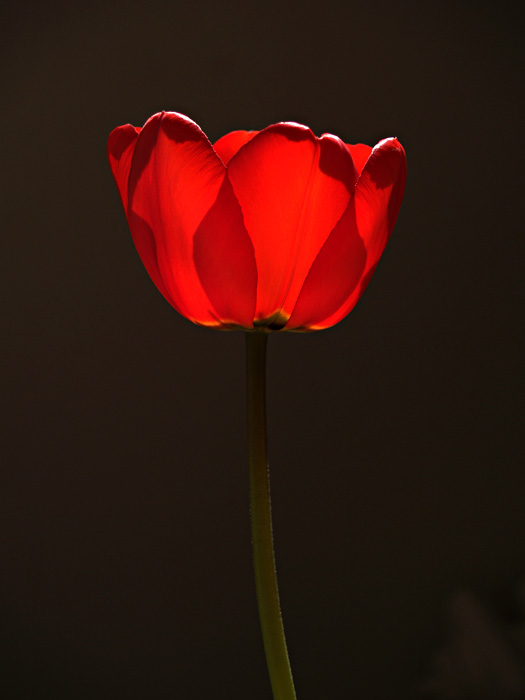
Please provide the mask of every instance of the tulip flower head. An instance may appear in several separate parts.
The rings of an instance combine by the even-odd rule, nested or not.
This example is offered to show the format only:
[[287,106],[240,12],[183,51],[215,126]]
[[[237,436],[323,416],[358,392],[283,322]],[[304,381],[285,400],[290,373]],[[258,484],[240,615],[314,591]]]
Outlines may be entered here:
[[194,323],[219,329],[311,331],[328,328],[345,317],[361,297],[392,232],[402,200],[406,175],[405,150],[395,138],[382,139],[374,148],[362,144],[347,145],[337,137],[326,133],[318,139],[307,126],[286,122],[272,125],[260,131],[233,131],[212,144],[197,124],[184,115],[164,111],[151,117],[141,129],[128,124],[117,128],[108,136],[108,156],[135,245],[146,270],[161,293],[178,312]]

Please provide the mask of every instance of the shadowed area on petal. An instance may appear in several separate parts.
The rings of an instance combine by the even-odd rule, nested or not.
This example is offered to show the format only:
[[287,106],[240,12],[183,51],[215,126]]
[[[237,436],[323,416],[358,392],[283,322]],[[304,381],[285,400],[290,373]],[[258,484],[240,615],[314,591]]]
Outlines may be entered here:
[[129,146],[130,143],[135,141],[142,128],[128,124],[115,128],[110,134],[108,138],[108,153],[111,166],[112,164],[112,160],[120,160],[122,156]]
[[355,197],[356,201],[356,211],[359,229],[372,260],[377,261],[382,253],[397,219],[404,191],[406,179],[406,158],[404,150],[396,138],[389,138],[378,143],[374,148],[368,160],[356,187]]
[[346,145],[352,156],[355,165],[359,173],[361,173],[363,169],[365,164],[369,157],[372,151],[372,147],[364,144],[359,143],[357,144],[346,144]]
[[[343,181],[347,187],[350,195],[352,194],[354,186],[358,178],[363,166],[372,148],[360,144],[356,147],[348,147],[339,137],[326,133],[321,136],[318,140],[322,147],[320,152],[319,161],[319,169],[328,176]],[[352,164],[348,161],[341,167],[340,155],[339,151],[344,147],[351,157]],[[353,176],[348,178],[348,172],[344,172],[349,168],[353,171]],[[367,148],[368,154],[365,153]]]
[[155,236],[146,221],[132,211],[128,213],[128,221],[135,247],[144,266],[148,274],[158,289],[168,302],[181,314],[185,316],[185,309],[175,301],[172,295],[167,288],[161,276],[158,265],[157,258],[157,249]]
[[358,175],[351,156],[345,145],[336,137],[327,135],[317,140],[308,128],[297,124],[284,123],[271,126],[257,134],[237,152],[228,164],[228,176],[241,207],[246,228],[253,243],[258,273],[258,286],[256,320],[266,319],[281,311],[287,317],[293,308],[305,278],[315,258],[347,206]]
[[357,297],[357,299],[361,298],[371,280],[374,273],[377,267],[378,263],[377,262],[371,266],[364,275],[360,282],[359,291]]
[[[372,154],[372,161],[369,171],[370,178],[377,188],[383,190],[388,190],[390,194],[387,211],[388,225],[393,230],[399,212],[404,192],[406,180],[406,156],[403,148],[397,139],[391,138],[380,142]],[[380,162],[376,166],[375,159],[380,156]]]
[[122,202],[125,211],[127,211],[128,195],[128,186],[129,174],[134,150],[141,128],[127,124],[113,130],[108,137],[107,148],[107,153],[108,159]]
[[214,143],[214,149],[221,159],[224,164],[227,165],[231,159],[245,143],[249,142],[259,131],[250,131],[238,130],[227,134]]
[[252,243],[244,225],[242,214],[229,180],[225,178],[216,200],[200,224],[194,236],[194,264],[202,286],[219,318],[224,323],[231,323],[248,328],[252,327],[254,318],[257,287],[257,271]]
[[[224,166],[204,134],[197,125],[186,117],[173,113],[159,113],[147,121],[138,138],[133,156],[129,179],[129,210],[145,222],[154,236],[159,273],[174,303],[181,313],[197,323],[216,324],[217,319],[195,269],[193,254],[193,236],[216,199],[226,174]],[[133,232],[134,238],[142,236],[142,228]],[[135,225],[135,219],[129,217],[130,227]]]
[[350,204],[319,253],[307,276],[287,325],[287,329],[306,329],[323,325],[323,321],[337,311],[352,294],[361,281],[367,258],[366,250],[358,230],[354,200]]

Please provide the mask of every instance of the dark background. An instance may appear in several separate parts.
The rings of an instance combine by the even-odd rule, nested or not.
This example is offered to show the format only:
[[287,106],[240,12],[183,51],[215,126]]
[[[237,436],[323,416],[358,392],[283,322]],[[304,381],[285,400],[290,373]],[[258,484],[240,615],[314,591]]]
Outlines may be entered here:
[[259,129],[279,120],[295,120],[353,143],[397,135],[408,153],[407,191],[395,231],[366,295],[347,319],[331,330],[310,335],[276,334],[269,339],[269,420],[275,536],[284,617],[299,700],[453,697],[440,684],[439,651],[452,643],[449,603],[459,590],[471,593],[492,616],[494,635],[520,655],[515,634],[525,613],[519,606],[519,580],[525,570],[525,486],[521,440],[519,372],[522,345],[521,262],[523,179],[520,31],[510,3],[458,3],[324,2],[315,7],[300,3],[149,2],[4,3],[1,18],[3,323],[5,412],[2,423],[0,584],[5,698],[269,700],[270,694],[259,631],[251,566],[244,412],[244,340],[241,334],[200,329],[178,316],[154,288],[136,255],[104,152],[108,133],[127,121],[139,125],[160,109],[180,111],[195,119],[213,140],[236,128]]

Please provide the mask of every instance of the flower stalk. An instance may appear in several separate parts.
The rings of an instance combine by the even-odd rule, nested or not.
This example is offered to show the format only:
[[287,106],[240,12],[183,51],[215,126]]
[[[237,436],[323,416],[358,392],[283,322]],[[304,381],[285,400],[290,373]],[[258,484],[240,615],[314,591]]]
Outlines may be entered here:
[[252,541],[257,597],[260,621],[267,663],[274,700],[295,700],[296,697],[286,643],[280,607],[273,542],[268,464],[267,454],[266,407],[265,389],[267,332],[246,332],[248,447],[249,458]]

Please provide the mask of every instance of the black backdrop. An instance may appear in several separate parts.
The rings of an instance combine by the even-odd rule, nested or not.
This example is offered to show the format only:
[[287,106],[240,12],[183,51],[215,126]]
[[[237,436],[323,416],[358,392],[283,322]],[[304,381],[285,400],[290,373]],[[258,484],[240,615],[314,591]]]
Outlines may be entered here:
[[513,597],[525,565],[519,381],[522,309],[520,302],[523,183],[519,34],[509,3],[326,2],[314,7],[300,2],[150,2],[4,3],[2,11],[2,259],[5,410],[2,429],[0,590],[5,698],[155,698],[267,700],[270,696],[258,626],[251,566],[244,415],[243,334],[206,331],[180,318],[159,295],[138,261],[104,153],[110,129],[127,122],[139,125],[159,109],[181,111],[196,120],[212,140],[235,128],[259,129],[278,120],[295,120],[355,143],[396,135],[407,149],[407,191],[394,234],[365,296],[344,323],[320,334],[271,336],[269,351],[269,422],[275,533],[283,610],[299,700],[423,697],[422,683],[436,673],[436,653],[450,642],[446,606],[458,590],[471,591],[507,629],[521,620]]

